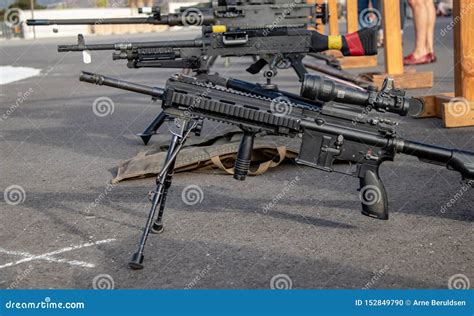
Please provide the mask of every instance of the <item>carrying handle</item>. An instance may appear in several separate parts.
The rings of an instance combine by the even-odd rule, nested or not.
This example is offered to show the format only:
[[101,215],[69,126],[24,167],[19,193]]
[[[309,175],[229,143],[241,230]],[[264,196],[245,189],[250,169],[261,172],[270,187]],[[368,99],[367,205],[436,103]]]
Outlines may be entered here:
[[388,212],[388,199],[386,190],[379,176],[378,166],[372,166],[374,167],[369,167],[362,171],[360,178],[360,191],[359,196],[362,203],[362,214],[368,216],[378,219],[384,220],[388,220],[389,215]]

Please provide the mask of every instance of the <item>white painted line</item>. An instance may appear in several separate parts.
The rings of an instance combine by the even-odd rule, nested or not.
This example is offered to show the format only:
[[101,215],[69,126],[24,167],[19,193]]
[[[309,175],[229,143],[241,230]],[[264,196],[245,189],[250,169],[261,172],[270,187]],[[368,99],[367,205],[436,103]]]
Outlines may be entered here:
[[[93,268],[94,266],[93,264],[86,262],[74,260],[58,259],[51,257],[48,256],[37,260],[44,260],[54,262],[70,262],[71,264],[81,266],[87,268]],[[4,254],[22,257],[24,257],[24,259],[28,258],[32,258],[35,256],[27,252],[16,251],[12,251],[1,248],[0,249],[0,253],[4,253]],[[0,266],[0,269],[8,267],[10,267],[15,264],[13,263],[15,262],[11,262]],[[16,264],[22,263],[25,262],[23,261]]]
[[[77,265],[91,268],[95,265],[85,262],[73,260],[72,261],[64,259],[59,259],[47,256],[45,257],[37,260],[43,260],[53,262],[68,262],[68,261],[72,262],[74,261],[76,263],[73,265]],[[4,253],[5,254],[18,256],[26,258],[32,258],[36,256],[29,253],[14,251],[9,251],[5,249],[1,248],[0,249],[0,253]],[[0,266],[0,269],[5,267],[14,265],[14,262],[13,262]],[[18,260],[22,262],[18,262],[17,264],[25,262],[25,261]]]
[[102,244],[109,243],[117,239],[106,239],[90,243],[86,243],[74,246],[67,247],[51,252],[46,253],[41,255],[35,255],[25,252],[11,251],[1,248],[0,249],[0,253],[19,256],[24,257],[22,259],[4,264],[0,265],[0,269],[17,265],[22,263],[39,260],[43,260],[51,262],[64,263],[71,265],[84,267],[89,268],[95,267],[94,264],[81,261],[54,258],[53,256],[64,253],[83,248]]
[[39,69],[28,67],[22,67],[4,66],[0,66],[0,85],[2,85],[10,83],[21,80],[39,75],[42,71]]

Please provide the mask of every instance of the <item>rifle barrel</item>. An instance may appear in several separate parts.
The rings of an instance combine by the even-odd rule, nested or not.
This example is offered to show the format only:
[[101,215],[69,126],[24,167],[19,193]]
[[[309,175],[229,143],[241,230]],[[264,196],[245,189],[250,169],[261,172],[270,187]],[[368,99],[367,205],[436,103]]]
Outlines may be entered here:
[[117,79],[105,76],[98,74],[86,72],[83,71],[80,76],[80,81],[82,81],[99,85],[103,85],[134,92],[143,94],[151,96],[154,98],[161,99],[164,93],[164,90],[160,88],[143,85]]
[[87,44],[79,42],[78,44],[70,45],[58,45],[58,52],[80,51],[91,50],[123,50],[128,49],[151,48],[193,48],[200,47],[204,45],[204,41],[200,38],[192,40],[163,41],[139,42],[122,43],[104,44]]
[[216,20],[211,10],[201,10],[199,14],[187,16],[183,13],[142,17],[107,18],[97,18],[75,19],[27,19],[26,24],[30,26],[64,25],[95,25],[118,24],[148,24],[159,25],[178,26],[201,25],[210,25],[215,24]]
[[100,18],[78,19],[28,19],[26,24],[30,26],[36,26],[59,25],[90,25],[113,24],[165,24],[158,21],[151,22],[154,21],[147,17],[138,17],[136,18]]
[[87,45],[83,46],[77,45],[58,45],[58,52],[80,51],[89,50],[115,50],[115,44],[94,44],[90,45]]

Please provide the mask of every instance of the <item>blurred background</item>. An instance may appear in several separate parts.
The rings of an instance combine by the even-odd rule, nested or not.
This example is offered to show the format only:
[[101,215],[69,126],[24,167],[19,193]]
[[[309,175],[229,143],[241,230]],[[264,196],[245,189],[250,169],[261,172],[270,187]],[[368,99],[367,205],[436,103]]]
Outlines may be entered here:
[[[52,27],[42,27],[38,28],[28,27],[22,22],[31,18],[39,19],[44,18],[63,18],[124,17],[139,15],[136,8],[146,6],[159,6],[164,13],[173,12],[181,6],[188,6],[209,2],[205,0],[82,0],[0,0],[0,39],[56,37],[74,36],[78,33],[103,35],[137,33],[166,30],[168,26],[136,25],[114,25],[73,26],[61,27],[61,33],[52,32]],[[437,11],[439,15],[447,16],[451,15],[452,7],[452,0],[435,0]],[[345,11],[345,0],[340,0],[339,11],[340,21],[344,23]],[[412,13],[407,7],[409,19]]]

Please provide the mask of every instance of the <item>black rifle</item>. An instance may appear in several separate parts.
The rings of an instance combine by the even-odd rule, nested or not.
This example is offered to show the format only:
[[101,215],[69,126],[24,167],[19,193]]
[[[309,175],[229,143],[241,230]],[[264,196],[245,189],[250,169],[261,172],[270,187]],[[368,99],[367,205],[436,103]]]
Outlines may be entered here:
[[[270,81],[276,76],[278,68],[293,67],[301,82],[307,71],[302,62],[306,53],[318,53],[330,49],[340,49],[345,56],[364,55],[377,55],[376,36],[376,28],[368,28],[343,36],[330,37],[299,27],[278,27],[271,29],[260,28],[227,30],[223,32],[214,32],[212,27],[203,27],[203,35],[193,40],[103,44],[86,44],[82,35],[78,36],[78,45],[59,45],[57,50],[61,52],[76,51],[103,50],[114,50],[113,59],[127,59],[129,68],[151,67],[156,68],[187,68],[192,69],[198,74],[208,73],[212,64],[218,56],[248,56],[258,57],[260,58],[246,70],[253,74],[260,72],[264,67],[268,66],[264,73],[267,83],[266,88],[276,88]],[[143,133],[138,134],[146,145],[166,118],[162,115],[158,115],[148,126]]]
[[[152,205],[138,249],[129,264],[132,269],[142,269],[145,243],[150,232],[159,233],[163,231],[162,219],[168,190],[171,185],[174,162],[187,137],[193,132],[199,132],[201,120],[208,119],[239,126],[244,133],[234,166],[234,179],[244,180],[250,167],[252,148],[255,135],[261,131],[292,138],[302,133],[302,142],[297,163],[329,172],[333,171],[351,175],[359,178],[362,204],[362,214],[378,219],[388,220],[388,201],[387,194],[379,174],[379,167],[385,161],[393,161],[397,153],[415,156],[424,162],[441,165],[460,173],[463,179],[474,185],[474,153],[455,149],[449,149],[406,140],[397,137],[392,120],[365,114],[372,109],[403,114],[417,112],[422,108],[421,101],[406,97],[401,90],[386,89],[379,93],[348,89],[316,76],[306,75],[302,84],[301,96],[291,100],[291,94],[279,92],[281,97],[274,99],[255,94],[243,92],[245,86],[240,84],[240,91],[202,82],[192,77],[177,75],[171,77],[164,88],[155,88],[122,81],[97,74],[81,73],[81,81],[123,89],[151,96],[162,101],[162,108],[166,114],[179,119],[181,123],[181,132],[173,135],[165,164],[156,180],[157,186],[153,194]],[[353,168],[340,170],[335,161],[348,163]],[[222,85],[230,81],[217,77],[218,83]],[[313,98],[324,101],[324,105],[312,103]],[[390,81],[386,81],[386,88],[390,87]],[[306,101],[297,102],[301,98]]]
[[147,14],[147,17],[109,18],[63,19],[31,19],[27,20],[27,25],[32,26],[65,25],[94,25],[117,24],[148,24],[157,25],[180,26],[223,25],[230,27],[241,27],[270,26],[275,23],[281,26],[314,26],[316,19],[320,19],[324,25],[327,23],[328,17],[326,5],[309,4],[304,1],[296,1],[290,4],[287,0],[247,1],[220,0],[189,7],[180,7],[177,13],[162,14],[160,7],[148,7],[138,8],[139,14]]

